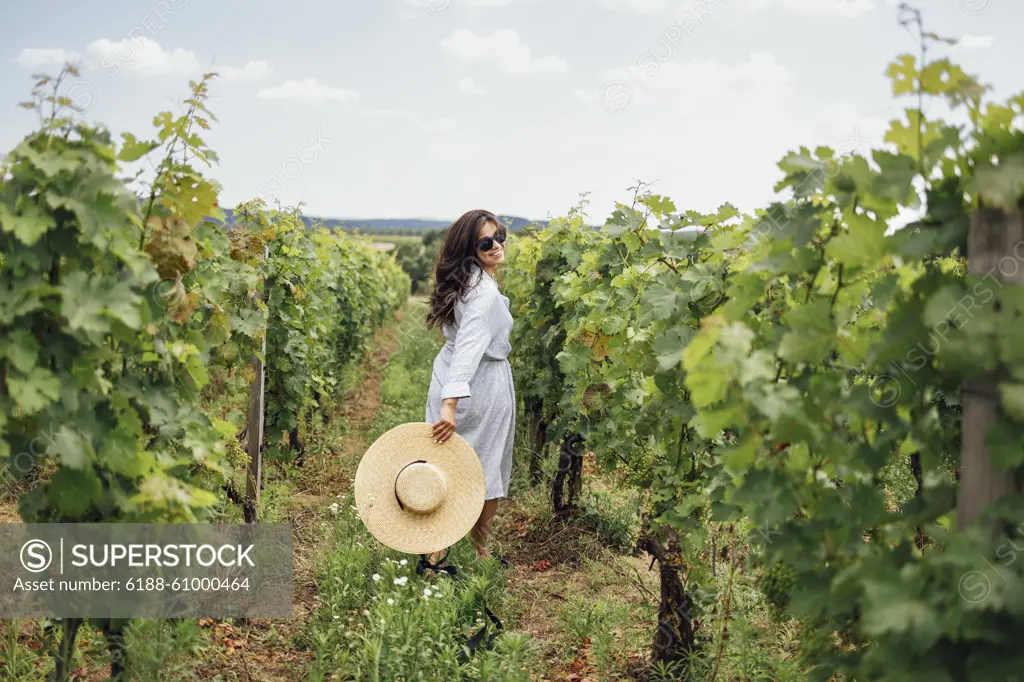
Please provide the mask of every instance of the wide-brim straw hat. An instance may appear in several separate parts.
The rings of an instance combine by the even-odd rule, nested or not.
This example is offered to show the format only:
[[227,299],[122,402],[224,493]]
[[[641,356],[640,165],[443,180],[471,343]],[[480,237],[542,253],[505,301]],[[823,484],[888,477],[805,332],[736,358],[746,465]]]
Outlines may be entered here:
[[465,439],[455,433],[443,444],[434,443],[431,437],[431,424],[424,422],[400,424],[381,435],[363,455],[355,476],[355,500],[359,515],[371,534],[384,545],[401,552],[412,554],[429,554],[449,547],[467,535],[479,517],[484,503],[486,485],[484,473],[478,455]]

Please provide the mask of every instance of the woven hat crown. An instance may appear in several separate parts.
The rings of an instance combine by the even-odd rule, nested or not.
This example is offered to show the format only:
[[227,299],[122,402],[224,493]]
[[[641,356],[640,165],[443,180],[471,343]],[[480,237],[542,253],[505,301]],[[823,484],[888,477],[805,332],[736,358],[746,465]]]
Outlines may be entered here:
[[435,510],[443,503],[447,490],[444,474],[439,468],[425,461],[417,461],[408,465],[401,470],[395,484],[396,496],[404,509],[417,513],[426,514]]

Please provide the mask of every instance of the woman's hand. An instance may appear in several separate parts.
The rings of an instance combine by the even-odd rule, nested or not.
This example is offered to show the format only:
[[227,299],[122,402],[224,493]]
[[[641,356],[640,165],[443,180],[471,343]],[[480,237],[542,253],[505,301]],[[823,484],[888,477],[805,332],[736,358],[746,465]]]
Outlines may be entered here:
[[431,435],[432,440],[436,443],[443,443],[447,441],[455,431],[456,426],[455,419],[455,414],[458,398],[450,398],[443,401],[439,420],[433,425]]

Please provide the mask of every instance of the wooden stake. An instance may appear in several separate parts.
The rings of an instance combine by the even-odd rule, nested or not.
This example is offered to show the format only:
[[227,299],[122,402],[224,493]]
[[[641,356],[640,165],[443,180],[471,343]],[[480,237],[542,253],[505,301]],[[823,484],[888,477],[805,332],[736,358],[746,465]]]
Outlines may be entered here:
[[[264,427],[264,364],[255,353],[252,359],[252,366],[256,376],[251,385],[248,412],[248,427],[247,450],[249,457],[247,470],[245,499],[243,507],[246,523],[255,523],[258,519],[258,514],[262,476],[262,450]],[[262,356],[266,358],[266,333],[264,333],[261,349]],[[268,248],[264,247],[262,258],[268,257]]]
[[[1005,368],[1000,367],[993,371],[968,380],[962,388],[962,433],[961,466],[957,505],[957,528],[964,529],[974,524],[989,505],[1003,496],[1015,492],[1013,471],[1003,471],[993,468],[984,438],[996,422],[1000,402],[998,385],[1007,375]],[[1024,255],[1024,228],[1020,213],[1008,214],[999,209],[981,208],[974,211],[968,239],[968,273],[990,276],[980,284],[997,295],[1005,283],[1024,284],[1024,261],[1016,255],[1018,250]]]

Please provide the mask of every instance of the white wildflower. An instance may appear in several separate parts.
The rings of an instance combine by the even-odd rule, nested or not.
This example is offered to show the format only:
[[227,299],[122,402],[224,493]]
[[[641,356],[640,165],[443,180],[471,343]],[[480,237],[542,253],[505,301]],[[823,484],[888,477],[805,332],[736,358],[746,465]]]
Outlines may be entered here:
[[408,562],[406,559],[403,559],[398,562],[400,566],[406,566]]
[[389,606],[394,604],[395,603],[393,598],[388,598],[386,601],[386,602]]
[[372,580],[375,582],[379,581],[381,578],[382,577],[378,574],[376,573],[372,575]]

